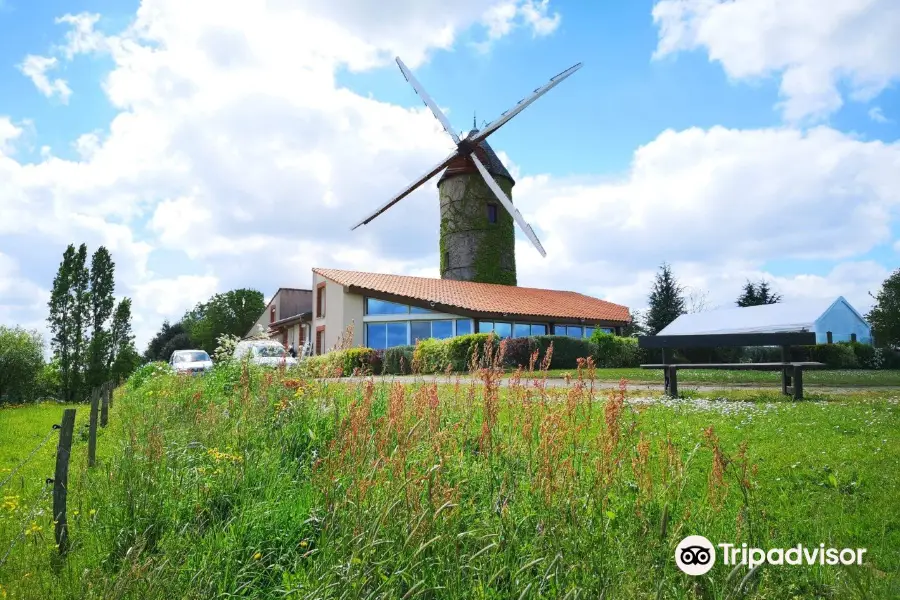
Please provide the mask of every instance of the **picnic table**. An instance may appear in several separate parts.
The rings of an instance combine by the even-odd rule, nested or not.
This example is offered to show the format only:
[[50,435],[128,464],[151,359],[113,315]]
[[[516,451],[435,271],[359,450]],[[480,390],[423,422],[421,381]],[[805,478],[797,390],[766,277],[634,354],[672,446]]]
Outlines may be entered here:
[[[684,369],[717,370],[759,370],[782,371],[782,393],[798,400],[803,399],[803,373],[805,369],[825,367],[825,363],[804,361],[790,361],[790,346],[795,345],[815,345],[815,333],[805,332],[794,332],[746,333],[645,336],[638,337],[639,346],[643,348],[662,348],[663,362],[658,364],[643,364],[639,366],[644,369],[663,369],[665,374],[665,392],[672,397],[678,397],[677,371]],[[715,347],[727,347],[730,346],[780,346],[782,360],[778,362],[752,363],[673,363],[672,352],[674,348]]]
[[677,371],[681,369],[716,370],[755,370],[782,371],[782,394],[791,395],[797,400],[803,399],[803,370],[809,368],[825,367],[825,363],[804,361],[805,362],[734,363],[680,364],[643,364],[639,366],[643,369],[663,369],[665,373],[665,392],[672,397],[678,397],[678,390]]

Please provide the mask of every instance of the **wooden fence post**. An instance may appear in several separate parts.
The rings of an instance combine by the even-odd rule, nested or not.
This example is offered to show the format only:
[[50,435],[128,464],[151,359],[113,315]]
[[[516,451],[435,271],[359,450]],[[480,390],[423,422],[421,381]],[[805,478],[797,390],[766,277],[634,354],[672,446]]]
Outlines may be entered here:
[[92,393],[91,402],[89,426],[88,453],[88,467],[94,467],[96,460],[96,445],[98,418],[98,414],[101,391],[99,388],[95,388]]
[[111,409],[113,405],[113,395],[114,385],[112,381],[108,381],[105,385],[106,387],[106,394],[108,398],[108,407]]
[[101,404],[100,415],[100,426],[105,428],[107,426],[108,420],[109,394],[103,393],[100,397]]
[[68,533],[66,508],[67,498],[68,472],[76,413],[76,409],[64,409],[60,430],[56,459],[56,465],[53,483],[53,514],[55,526],[55,537],[60,554],[65,554],[68,549]]

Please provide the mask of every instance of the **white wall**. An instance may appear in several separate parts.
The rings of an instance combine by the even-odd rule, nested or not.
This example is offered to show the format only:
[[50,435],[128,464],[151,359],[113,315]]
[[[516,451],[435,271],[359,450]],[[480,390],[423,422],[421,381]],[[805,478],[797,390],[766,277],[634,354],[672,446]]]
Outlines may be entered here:
[[[363,339],[363,296],[344,293],[344,287],[313,272],[313,304],[312,308],[313,316],[311,338],[314,344],[317,327],[325,325],[325,331],[323,351],[327,352],[338,345],[347,327],[353,322],[353,331],[352,346],[361,346]],[[320,318],[317,314],[318,285],[325,281],[325,318]]]

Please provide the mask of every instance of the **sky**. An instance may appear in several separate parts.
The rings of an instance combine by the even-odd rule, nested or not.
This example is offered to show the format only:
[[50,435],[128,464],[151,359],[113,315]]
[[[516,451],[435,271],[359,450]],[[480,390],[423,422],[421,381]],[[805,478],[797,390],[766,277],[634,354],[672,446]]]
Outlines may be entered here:
[[745,281],[766,278],[786,300],[845,297],[863,313],[900,258],[900,5],[896,0],[604,0],[380,0],[191,0],[0,0],[0,324],[45,330],[51,282],[68,243],[108,247],[116,264],[118,297],[132,297],[136,340],[140,351],[165,319],[173,320],[217,292],[247,286],[270,296],[280,287],[311,287],[313,266],[438,277],[439,209],[435,179],[370,224],[351,232],[349,228],[452,151],[453,143],[404,79],[393,59],[399,54],[459,131],[491,121],[557,73],[581,61],[584,66],[489,138],[516,181],[512,198],[548,250],[543,259],[520,232],[516,248],[519,285],[578,291],[641,310],[658,267],[667,261],[690,296],[712,307],[733,305]]

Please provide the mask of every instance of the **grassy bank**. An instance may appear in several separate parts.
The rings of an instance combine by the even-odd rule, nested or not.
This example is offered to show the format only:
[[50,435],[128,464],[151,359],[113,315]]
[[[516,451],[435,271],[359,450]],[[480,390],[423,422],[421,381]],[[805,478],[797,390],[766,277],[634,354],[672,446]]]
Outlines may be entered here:
[[[752,598],[897,597],[900,543],[900,418],[896,399],[883,392],[797,403],[783,401],[778,394],[739,392],[740,400],[642,401],[619,392],[590,395],[587,383],[575,381],[567,388],[542,390],[523,383],[500,389],[498,371],[482,371],[483,385],[388,385],[311,382],[275,372],[225,367],[201,379],[161,375],[118,395],[100,467],[74,469],[70,506],[81,510],[72,528],[73,549],[66,560],[51,570],[52,536],[35,536],[17,548],[0,575],[0,584],[13,598],[598,598]],[[672,558],[676,543],[687,534],[702,534],[714,542],[747,543],[763,548],[802,545],[868,548],[864,566],[763,567],[735,591],[749,571],[717,564],[707,577],[690,578],[678,571]],[[0,529],[0,551],[9,539]]]
[[[821,370],[811,369],[804,372],[804,385],[816,385],[832,387],[853,386],[861,387],[900,386],[900,370]],[[714,384],[731,385],[780,386],[780,373],[771,371],[713,370],[697,370],[685,369],[678,372],[679,382],[689,384]],[[608,369],[597,368],[595,376],[597,380],[616,382],[622,379],[636,383],[663,383],[663,371],[635,368]],[[577,369],[555,369],[546,371],[549,378],[562,378],[576,376]]]

